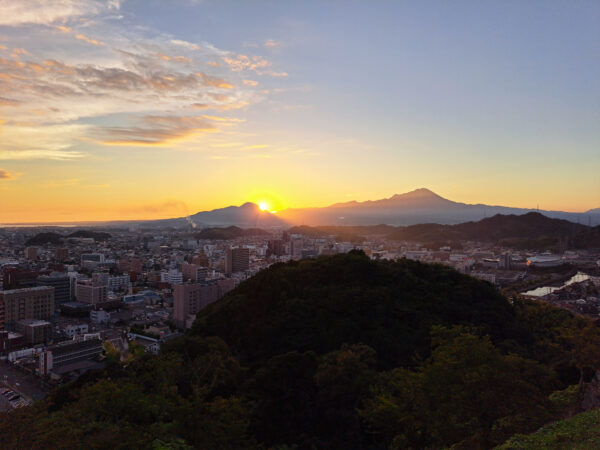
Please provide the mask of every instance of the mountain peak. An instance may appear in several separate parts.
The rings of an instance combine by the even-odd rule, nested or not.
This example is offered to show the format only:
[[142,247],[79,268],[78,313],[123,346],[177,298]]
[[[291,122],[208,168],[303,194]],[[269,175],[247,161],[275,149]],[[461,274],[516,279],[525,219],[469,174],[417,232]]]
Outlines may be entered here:
[[400,194],[396,194],[390,198],[394,199],[405,198],[413,198],[420,197],[418,198],[433,197],[441,197],[427,188],[419,188],[412,191],[406,193]]

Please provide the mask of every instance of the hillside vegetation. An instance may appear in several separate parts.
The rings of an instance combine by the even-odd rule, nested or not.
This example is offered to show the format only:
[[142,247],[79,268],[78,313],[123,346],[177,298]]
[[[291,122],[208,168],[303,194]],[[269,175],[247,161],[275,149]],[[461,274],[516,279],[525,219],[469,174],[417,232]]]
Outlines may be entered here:
[[271,233],[261,229],[255,228],[244,229],[234,226],[223,228],[216,227],[212,228],[205,228],[193,236],[197,239],[224,240],[230,240],[241,237],[268,235]]
[[285,448],[308,449],[458,448],[466,449],[493,448],[518,433],[527,434],[560,417],[574,405],[562,392],[578,392],[600,363],[594,355],[600,355],[598,328],[568,313],[531,301],[508,302],[491,284],[470,278],[447,267],[404,260],[396,262],[372,261],[358,250],[348,254],[274,265],[247,281],[219,301],[202,311],[188,335],[165,344],[157,357],[139,356],[124,367],[110,351],[106,370],[87,374],[76,383],[63,387],[35,407],[0,416],[0,448]]

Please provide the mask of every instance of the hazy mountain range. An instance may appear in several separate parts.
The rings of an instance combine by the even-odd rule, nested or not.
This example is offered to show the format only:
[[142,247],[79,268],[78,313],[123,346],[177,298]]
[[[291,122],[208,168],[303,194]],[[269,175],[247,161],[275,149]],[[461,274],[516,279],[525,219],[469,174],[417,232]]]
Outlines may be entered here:
[[[389,198],[362,202],[353,201],[316,208],[292,208],[273,213],[261,211],[258,205],[249,202],[239,206],[234,206],[196,213],[188,217],[139,222],[143,226],[163,227],[168,226],[178,227],[191,226],[200,228],[222,226],[255,227],[283,227],[295,225],[373,225],[378,224],[401,225],[410,225],[424,223],[455,224],[479,220],[499,214],[512,214],[519,215],[538,210],[478,204],[467,204],[448,200],[425,188],[421,188],[404,194],[397,194]],[[545,216],[588,225],[600,225],[600,207],[583,213],[539,210]]]

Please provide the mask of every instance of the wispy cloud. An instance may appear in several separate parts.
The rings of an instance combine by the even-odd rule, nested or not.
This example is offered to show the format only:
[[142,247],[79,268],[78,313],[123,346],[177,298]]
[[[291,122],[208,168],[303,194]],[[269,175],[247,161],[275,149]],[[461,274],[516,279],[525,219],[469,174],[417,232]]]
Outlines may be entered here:
[[[114,13],[122,6],[119,0],[54,0],[0,0],[0,25],[15,27],[0,44],[0,122],[3,118],[0,160],[45,158],[63,160],[80,158],[90,153],[89,146],[97,143],[119,145],[164,145],[210,131],[224,130],[242,122],[239,118],[214,115],[210,111],[227,111],[234,115],[236,111],[263,100],[268,94],[254,88],[259,82],[248,78],[248,73],[273,76],[272,63],[262,56],[240,54],[220,49],[207,42],[192,42],[141,27],[124,27]],[[123,116],[138,118],[132,125],[123,124]],[[203,110],[206,116],[197,116],[197,110]]]
[[0,25],[15,26],[26,24],[50,24],[58,22],[63,22],[76,17],[96,15],[103,12],[118,10],[120,6],[120,0],[55,0],[51,1],[45,0],[2,0],[0,3],[0,10],[3,12],[0,15]]
[[269,48],[271,49],[275,48],[279,48],[283,46],[284,45],[282,42],[274,40],[275,39],[268,39],[263,44],[265,48]]
[[124,127],[102,127],[96,130],[101,143],[111,145],[163,145],[187,138],[192,135],[209,131],[214,131],[216,127],[203,117],[181,116],[147,116],[142,118],[140,126]]
[[0,180],[9,180],[15,178],[15,175],[12,173],[6,170],[2,169],[0,169]]

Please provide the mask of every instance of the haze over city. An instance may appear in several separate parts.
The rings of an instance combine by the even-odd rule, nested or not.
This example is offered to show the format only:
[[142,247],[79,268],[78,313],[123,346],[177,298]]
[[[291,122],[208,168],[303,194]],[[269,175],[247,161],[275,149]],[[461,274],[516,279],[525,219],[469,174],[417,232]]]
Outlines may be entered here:
[[53,2],[2,0],[0,20],[0,223],[170,218],[251,201],[270,211],[385,198],[423,187],[458,202],[580,212],[600,206],[600,113],[600,8],[597,2],[532,1],[528,2],[258,2],[91,0]]

